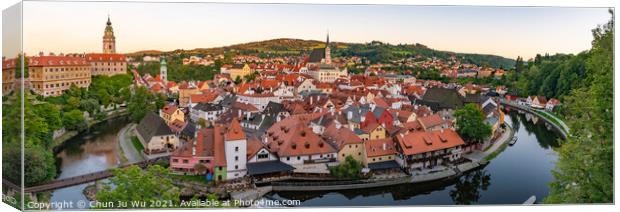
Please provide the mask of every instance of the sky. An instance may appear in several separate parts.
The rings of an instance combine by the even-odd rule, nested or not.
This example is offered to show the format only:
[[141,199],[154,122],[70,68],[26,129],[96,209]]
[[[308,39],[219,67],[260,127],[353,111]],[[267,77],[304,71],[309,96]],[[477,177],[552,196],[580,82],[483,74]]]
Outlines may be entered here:
[[592,39],[591,30],[600,24],[606,23],[611,17],[606,8],[529,7],[431,6],[363,5],[257,4],[178,3],[94,2],[34,2],[24,2],[23,34],[25,53],[32,55],[41,52],[68,53],[101,52],[103,34],[108,15],[112,22],[116,38],[116,50],[120,53],[129,53],[142,50],[171,50],[215,47],[278,38],[291,38],[324,40],[328,29],[331,41],[364,43],[376,40],[393,44],[406,43],[420,43],[434,49],[466,53],[493,54],[515,59],[518,55],[528,59],[539,53],[577,53],[590,48]]

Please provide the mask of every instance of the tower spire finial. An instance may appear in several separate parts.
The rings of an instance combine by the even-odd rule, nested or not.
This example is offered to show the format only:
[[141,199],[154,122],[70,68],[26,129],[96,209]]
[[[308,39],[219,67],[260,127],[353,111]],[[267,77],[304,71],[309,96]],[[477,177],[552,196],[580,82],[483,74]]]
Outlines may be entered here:
[[326,45],[329,45],[329,29],[327,29],[327,34]]
[[110,16],[108,12],[108,14],[107,25],[111,25]]

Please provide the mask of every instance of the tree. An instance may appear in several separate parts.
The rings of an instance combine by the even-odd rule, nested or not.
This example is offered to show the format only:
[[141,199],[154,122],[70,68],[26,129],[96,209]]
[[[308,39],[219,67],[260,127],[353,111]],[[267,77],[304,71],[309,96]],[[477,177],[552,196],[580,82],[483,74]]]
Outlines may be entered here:
[[40,103],[42,104],[35,105],[35,113],[40,117],[44,119],[49,131],[59,130],[62,126],[62,122],[61,118],[60,111],[57,106],[49,103]]
[[337,178],[346,179],[356,179],[361,177],[361,171],[363,167],[362,163],[356,160],[351,156],[350,155],[346,157],[344,162],[337,166],[331,167],[329,168],[331,175],[332,175]]
[[65,110],[69,110],[78,109],[80,108],[81,102],[79,98],[77,97],[72,96],[67,99],[67,103],[64,107]]
[[614,178],[613,111],[613,78],[614,24],[613,11],[610,10],[612,17],[608,23],[593,30],[593,42],[586,65],[587,76],[582,87],[572,90],[571,94],[565,99],[565,116],[570,127],[572,135],[564,141],[559,149],[558,161],[553,172],[555,181],[551,183],[549,196],[545,198],[545,203],[612,203],[614,199]]
[[234,80],[235,84],[238,85],[241,83],[242,79],[241,80],[240,76],[236,76],[236,78]]
[[205,119],[201,118],[199,118],[199,120],[197,122],[198,125],[202,127],[200,128],[204,128],[207,127],[207,123]]
[[3,146],[3,158],[2,165],[3,177],[14,183],[20,183],[22,174],[21,169],[22,162],[24,163],[24,168],[23,172],[24,176],[24,184],[27,186],[32,186],[47,181],[53,180],[56,175],[55,159],[51,152],[40,146],[36,145],[27,145],[23,150],[25,159],[27,160],[21,161],[21,147],[17,143]]
[[518,56],[516,60],[515,67],[515,72],[520,73],[524,70],[524,62],[522,57]]
[[[101,190],[97,192],[96,199],[100,202],[128,202],[127,206],[114,205],[118,208],[135,208],[158,207],[171,207],[167,205],[150,204],[151,201],[172,201],[173,204],[178,204],[180,201],[180,189],[173,185],[169,170],[157,165],[151,165],[145,171],[136,166],[132,166],[125,168],[112,170],[114,177],[110,178],[110,182],[104,183]],[[131,202],[145,202],[145,205],[132,205]]]
[[456,127],[457,131],[464,139],[466,141],[470,143],[480,143],[490,136],[492,131],[491,126],[490,126],[484,122],[485,119],[482,111],[477,105],[473,104],[467,104],[462,108],[458,109],[453,113],[456,118]]
[[67,130],[81,130],[86,128],[87,126],[86,122],[84,118],[83,112],[77,109],[75,109],[64,113],[62,119],[63,124]]
[[155,105],[152,104],[152,96],[149,92],[145,87],[138,87],[131,96],[128,102],[127,106],[128,110],[131,115],[133,121],[137,123],[145,116],[147,112],[155,110]]
[[193,167],[197,174],[204,174],[207,170],[207,168],[204,164],[200,163],[196,163]]
[[98,100],[97,100],[93,98],[89,98],[81,101],[80,102],[80,109],[83,111],[87,111],[90,115],[94,114],[99,108],[100,104],[99,106]]

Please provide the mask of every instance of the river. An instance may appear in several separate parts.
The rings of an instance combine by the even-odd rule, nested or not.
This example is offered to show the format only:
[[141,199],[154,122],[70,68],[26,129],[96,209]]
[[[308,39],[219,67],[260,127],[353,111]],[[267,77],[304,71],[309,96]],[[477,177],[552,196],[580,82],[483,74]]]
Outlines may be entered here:
[[[294,199],[302,201],[301,206],[371,206],[394,205],[441,205],[464,204],[521,204],[532,195],[536,195],[538,202],[548,195],[548,184],[554,179],[551,173],[557,157],[552,147],[557,147],[557,134],[546,129],[542,121],[536,124],[532,123],[524,114],[520,114],[515,111],[507,112],[506,120],[516,131],[517,143],[509,147],[484,167],[469,172],[459,178],[428,183],[403,185],[371,189],[362,189],[349,191],[327,192],[280,192],[268,194],[267,198],[280,199]],[[67,142],[63,149],[57,155],[60,172],[59,178],[65,178],[106,169],[117,166],[119,162],[116,133],[129,122],[125,118],[108,121],[97,125]],[[53,191],[51,201],[87,201],[81,191],[88,185],[83,184]]]
[[515,111],[507,112],[506,120],[516,131],[515,136],[519,138],[516,144],[507,148],[487,165],[469,172],[458,178],[427,183],[401,185],[389,187],[331,192],[276,192],[268,194],[266,198],[277,199],[288,199],[301,200],[301,206],[374,206],[407,205],[442,205],[465,204],[521,204],[531,196],[535,194],[538,203],[548,195],[548,185],[553,179],[552,173],[557,157],[552,147],[558,146],[556,133],[548,130],[540,120],[536,125],[527,119],[525,114],[520,114]]
[[[88,130],[67,141],[60,149],[62,149],[56,154],[57,166],[59,169],[59,174],[58,179],[68,178],[93,172],[99,171],[118,166],[120,162],[117,135],[121,128],[130,122],[126,118],[122,117],[109,120],[95,125]],[[71,201],[75,204],[79,201],[87,201],[86,197],[82,194],[83,189],[89,184],[83,184],[55,190],[53,190],[51,198],[51,202]]]

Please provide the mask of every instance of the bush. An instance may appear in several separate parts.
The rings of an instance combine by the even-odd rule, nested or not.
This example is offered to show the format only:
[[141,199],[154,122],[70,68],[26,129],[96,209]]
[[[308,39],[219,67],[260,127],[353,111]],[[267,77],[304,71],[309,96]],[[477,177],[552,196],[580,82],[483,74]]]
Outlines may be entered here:
[[351,156],[347,156],[344,162],[343,162],[339,165],[338,166],[330,167],[330,174],[335,177],[337,178],[344,179],[359,179],[361,176],[361,171],[363,168],[363,164],[352,157]]

